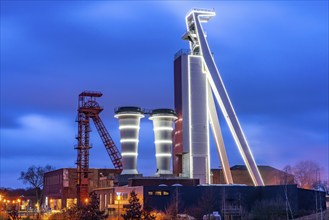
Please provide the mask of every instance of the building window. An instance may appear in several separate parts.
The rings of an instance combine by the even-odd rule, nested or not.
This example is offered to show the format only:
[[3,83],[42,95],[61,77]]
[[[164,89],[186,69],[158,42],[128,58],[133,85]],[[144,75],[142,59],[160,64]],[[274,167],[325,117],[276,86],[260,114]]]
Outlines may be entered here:
[[128,193],[122,193],[123,200],[128,200]]
[[149,191],[146,193],[150,196],[168,196],[170,193],[167,191]]

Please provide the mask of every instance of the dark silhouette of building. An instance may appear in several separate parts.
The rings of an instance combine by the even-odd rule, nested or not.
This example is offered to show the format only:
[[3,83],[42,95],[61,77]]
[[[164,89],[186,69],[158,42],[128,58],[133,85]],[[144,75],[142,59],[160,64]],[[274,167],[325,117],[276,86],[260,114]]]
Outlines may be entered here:
[[[308,190],[299,188],[295,185],[252,186],[232,185],[203,185],[199,186],[143,186],[143,201],[145,207],[151,207],[156,210],[166,212],[170,207],[175,209],[176,213],[186,213],[199,219],[197,215],[201,213],[205,214],[217,211],[226,219],[255,219],[254,217],[250,217],[251,213],[255,215],[261,211],[273,212],[273,215],[282,216],[286,217],[287,215],[296,217],[326,210],[325,192],[313,190]],[[260,206],[265,210],[258,210]]]
[[[266,185],[275,185],[294,184],[294,176],[283,171],[277,169],[270,166],[258,166],[258,168],[265,184]],[[251,178],[245,165],[236,165],[232,167],[230,167],[234,184],[245,184],[249,186],[254,186],[254,185]],[[221,169],[211,169],[213,184],[225,184],[225,180],[223,174],[223,170]]]

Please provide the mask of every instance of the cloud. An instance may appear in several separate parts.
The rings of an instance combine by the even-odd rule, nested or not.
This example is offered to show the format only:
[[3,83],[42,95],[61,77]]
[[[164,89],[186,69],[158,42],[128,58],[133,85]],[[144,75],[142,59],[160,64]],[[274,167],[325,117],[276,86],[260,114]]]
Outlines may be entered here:
[[1,157],[8,158],[18,158],[22,156],[32,156],[36,159],[42,157],[47,156],[51,153],[55,153],[51,156],[56,159],[66,155],[63,151],[66,148],[72,146],[72,140],[75,135],[75,131],[71,128],[73,123],[69,123],[65,118],[35,114],[30,114],[19,117],[18,120],[19,127],[13,128],[1,128],[1,139],[2,153]]
[[44,166],[49,164],[57,168],[66,167],[74,167],[75,158],[74,143],[75,131],[73,127],[75,123],[72,123],[64,117],[58,117],[33,113],[21,116],[20,116],[15,123],[19,126],[1,128],[1,167],[0,165],[1,171],[1,186],[23,186],[17,181],[20,171],[26,170],[29,166],[34,165]]

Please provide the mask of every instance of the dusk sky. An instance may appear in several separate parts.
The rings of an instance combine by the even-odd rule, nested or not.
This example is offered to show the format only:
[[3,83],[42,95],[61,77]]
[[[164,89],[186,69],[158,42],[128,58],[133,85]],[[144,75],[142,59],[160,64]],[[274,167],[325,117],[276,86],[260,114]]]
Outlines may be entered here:
[[[120,106],[138,106],[149,109],[160,108],[174,108],[173,57],[178,50],[188,48],[188,42],[181,39],[185,29],[185,15],[192,8],[215,8],[216,16],[203,26],[217,65],[236,112],[258,165],[268,165],[281,169],[286,165],[292,165],[302,160],[312,160],[321,165],[321,179],[328,178],[328,1],[199,1],[184,2],[164,1],[160,2],[110,1],[1,1],[1,164],[0,187],[25,187],[18,179],[20,171],[24,171],[31,165],[44,166],[48,164],[58,168],[75,167],[77,125],[75,121],[77,114],[78,94],[84,90],[101,91],[104,96],[98,100],[104,109],[100,116],[116,144],[120,149],[118,122],[114,117],[114,108]],[[141,123],[138,162],[138,170],[146,176],[152,175],[156,172],[154,139],[151,121],[144,117]],[[94,126],[91,135],[90,168],[113,168],[112,163]],[[220,118],[230,166],[243,163],[225,122]],[[220,166],[215,146],[211,144],[211,166],[216,169]]]

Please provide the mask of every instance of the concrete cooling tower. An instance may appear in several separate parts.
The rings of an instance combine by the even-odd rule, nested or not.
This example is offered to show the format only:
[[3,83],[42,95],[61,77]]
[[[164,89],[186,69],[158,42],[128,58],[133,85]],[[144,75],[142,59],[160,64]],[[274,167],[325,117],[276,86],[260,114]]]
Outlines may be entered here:
[[165,174],[173,174],[170,168],[171,158],[172,153],[171,152],[172,141],[173,123],[177,118],[176,114],[174,110],[168,109],[156,109],[151,112],[149,119],[153,121],[153,127],[155,140],[156,154],[156,162],[157,168],[156,175]]
[[138,174],[137,167],[138,145],[139,139],[140,119],[144,117],[144,113],[142,109],[138,107],[120,107],[115,110],[115,116],[113,116],[119,120],[120,140],[123,169],[121,174]]

